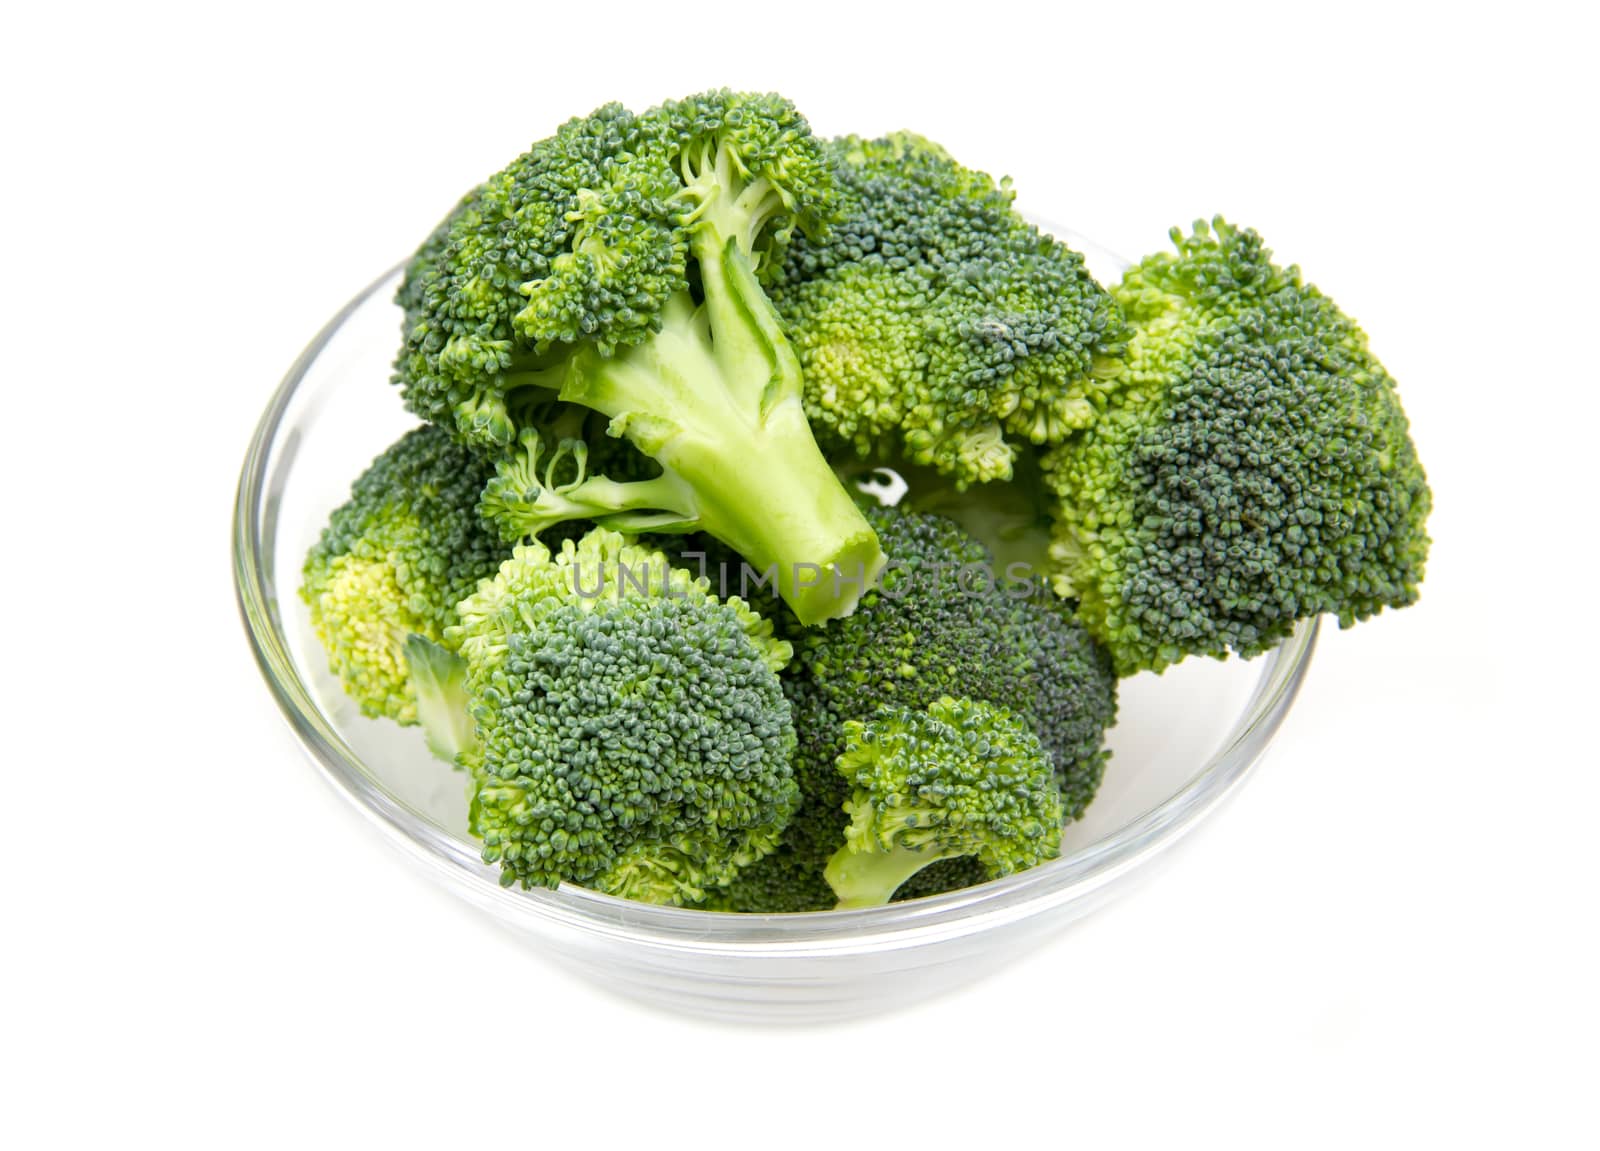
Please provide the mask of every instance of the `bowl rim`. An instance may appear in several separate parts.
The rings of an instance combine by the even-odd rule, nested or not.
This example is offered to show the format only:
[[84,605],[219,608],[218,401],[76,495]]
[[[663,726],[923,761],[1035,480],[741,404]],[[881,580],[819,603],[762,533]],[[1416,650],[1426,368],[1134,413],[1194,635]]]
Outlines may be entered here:
[[[1232,730],[1184,786],[1147,812],[1078,851],[1032,869],[970,888],[877,908],[777,914],[724,913],[642,904],[569,885],[532,891],[502,887],[497,872],[468,845],[448,834],[377,783],[323,713],[295,665],[280,614],[273,575],[276,514],[296,442],[278,442],[284,418],[317,358],[355,314],[398,280],[403,263],[379,276],[334,314],[293,362],[257,423],[241,469],[234,508],[232,549],[237,605],[256,661],[288,724],[324,778],[407,854],[453,884],[469,899],[507,920],[569,929],[665,950],[790,957],[902,948],[975,933],[1095,896],[1115,880],[1170,849],[1234,791],[1260,760],[1303,684],[1319,629],[1319,619],[1302,620],[1281,644],[1258,658],[1264,669]],[[1066,229],[1056,231],[1075,247],[1095,245]]]

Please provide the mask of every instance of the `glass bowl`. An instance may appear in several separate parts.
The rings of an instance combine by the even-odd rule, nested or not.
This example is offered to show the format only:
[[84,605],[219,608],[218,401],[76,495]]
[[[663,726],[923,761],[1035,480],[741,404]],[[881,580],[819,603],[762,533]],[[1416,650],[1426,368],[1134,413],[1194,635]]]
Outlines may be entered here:
[[[665,1007],[729,1019],[818,1021],[895,1008],[962,984],[1024,953],[1035,941],[1101,905],[1219,806],[1261,757],[1296,696],[1315,644],[1316,621],[1305,622],[1280,647],[1252,662],[1189,660],[1161,675],[1122,681],[1119,723],[1108,738],[1113,752],[1100,793],[1083,818],[1067,828],[1060,860],[963,891],[874,909],[787,915],[737,915],[648,906],[573,887],[531,891],[503,888],[467,832],[464,778],[428,754],[419,730],[362,717],[329,672],[298,591],[302,558],[365,465],[415,422],[387,381],[400,330],[396,268],[369,286],[335,316],[294,363],[260,420],[242,469],[234,527],[235,576],[241,613],[263,675],[307,753],[335,788],[428,873],[560,962],[616,991]],[[1125,262],[1070,231],[1055,229],[1101,277],[1118,275]]]

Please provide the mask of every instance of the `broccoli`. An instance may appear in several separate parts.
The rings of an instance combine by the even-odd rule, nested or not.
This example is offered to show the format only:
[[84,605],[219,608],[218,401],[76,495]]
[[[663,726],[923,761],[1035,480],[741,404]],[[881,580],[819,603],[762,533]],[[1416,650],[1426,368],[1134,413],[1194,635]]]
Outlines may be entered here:
[[1431,496],[1394,385],[1357,325],[1246,229],[1201,222],[1103,291],[1073,251],[1018,215],[1010,188],[913,134],[821,141],[782,97],[715,90],[636,114],[615,103],[568,122],[464,197],[413,254],[396,296],[406,320],[392,378],[408,409],[426,421],[372,462],[305,559],[301,592],[332,669],[363,713],[421,727],[430,750],[470,779],[469,828],[506,886],[575,886],[656,904],[758,914],[875,906],[968,886],[1052,859],[1101,786],[1120,675],[1160,670],[1189,655],[1256,655],[1308,617],[1331,612],[1345,625],[1415,601],[1427,557]]
[[[1073,619],[1070,605],[1052,598],[1029,598],[1018,603],[1015,635],[1032,668],[1033,730],[1054,761],[1064,820],[1069,823],[1080,819],[1099,789],[1110,753],[1104,746],[1104,734],[1114,724],[1117,710],[1116,681],[1107,651],[1092,640],[1085,629]],[[991,878],[974,856],[937,861],[921,870],[896,891],[895,900],[918,898],[972,886]]]
[[[595,524],[584,517],[561,520],[529,519],[530,508],[549,507],[551,502],[581,485],[592,489],[601,482],[624,483],[660,478],[662,467],[627,441],[607,435],[608,419],[591,409],[554,398],[524,410],[525,425],[519,433],[517,449],[498,458],[494,475],[486,484],[478,510],[509,544],[535,535],[554,548],[565,538],[579,539]],[[639,534],[637,524],[628,534]]]
[[[471,194],[418,252],[397,297],[406,311],[405,341],[394,374],[411,409],[498,460],[499,474],[484,506],[509,537],[522,538],[575,518],[628,532],[706,530],[776,576],[782,596],[807,625],[849,613],[884,561],[870,528],[820,452],[806,418],[800,367],[758,278],[772,273],[796,230],[819,236],[837,200],[829,164],[803,118],[781,97],[716,91],[634,115],[616,103],[565,124]],[[595,434],[577,435],[552,401],[592,409],[606,419],[605,434],[625,438],[660,465],[657,474],[616,476],[597,471]]]
[[459,605],[460,622],[448,631],[466,665],[465,682],[475,731],[461,758],[475,781],[469,819],[487,862],[500,864],[502,883],[553,887],[562,880],[635,900],[673,904],[697,902],[774,848],[799,799],[792,766],[796,735],[777,675],[793,649],[737,598],[723,602],[657,551],[632,545],[616,532],[598,528],[555,554],[538,542],[520,545],[494,576]]
[[[730,904],[742,911],[800,911],[830,907],[833,898],[822,873],[826,862],[844,841],[848,788],[836,769],[848,721],[867,719],[885,703],[919,710],[947,696],[1008,707],[1034,730],[1057,768],[1061,793],[1071,795],[1071,817],[1081,814],[1099,781],[1105,758],[1100,739],[1115,717],[1115,683],[1108,658],[1063,606],[992,577],[989,551],[953,522],[939,516],[880,507],[867,513],[891,559],[881,586],[867,595],[854,615],[818,629],[789,628],[796,659],[783,680],[800,740],[795,767],[803,798],[778,851],[742,873],[727,893]],[[969,866],[951,863],[922,874],[916,883],[962,886],[982,878]]]
[[337,509],[305,560],[300,593],[335,674],[365,715],[418,723],[418,699],[406,642],[412,634],[436,644],[445,642],[445,631],[455,620],[455,604],[493,571],[509,552],[477,515],[476,504],[491,471],[437,427],[421,426],[409,432],[379,456],[355,482],[350,500]]
[[1069,605],[1045,596],[1017,601],[1011,631],[1014,643],[1023,656],[1028,673],[1023,694],[1004,701],[1028,721],[1055,763],[1065,819],[1079,820],[1098,790],[1110,752],[1103,747],[1105,733],[1115,722],[1117,710],[1116,678],[1108,651],[1092,639]]
[[1028,223],[1013,209],[1011,188],[958,164],[939,146],[907,132],[874,141],[848,137],[830,143],[845,215],[824,237],[797,236],[770,291],[804,369],[807,412],[825,445],[868,458],[886,453],[949,475],[958,486],[1009,477],[1017,443],[1055,443],[1093,418],[1099,393],[1116,374],[1123,336],[1119,312],[1084,268],[1082,257]]
[[967,857],[976,858],[986,878],[997,878],[1059,856],[1063,819],[1054,763],[1027,724],[1002,708],[976,701],[945,697],[920,710],[884,705],[869,719],[844,724],[845,747],[836,767],[851,787],[845,843],[826,864],[826,879],[844,909],[884,905],[907,880],[932,862]]
[[1257,234],[1218,220],[1186,237],[1174,229],[1175,254],[1155,254],[1128,271],[1114,293],[1133,330],[1122,382],[1095,423],[1041,458],[1044,483],[1054,497],[1056,589],[1078,602],[1079,617],[1110,650],[1119,675],[1162,668],[1190,654],[1258,654],[1284,637],[1299,619],[1332,612],[1344,626],[1416,599],[1429,543],[1424,526],[1432,499],[1392,379],[1369,351],[1365,333],[1293,268],[1277,267]]

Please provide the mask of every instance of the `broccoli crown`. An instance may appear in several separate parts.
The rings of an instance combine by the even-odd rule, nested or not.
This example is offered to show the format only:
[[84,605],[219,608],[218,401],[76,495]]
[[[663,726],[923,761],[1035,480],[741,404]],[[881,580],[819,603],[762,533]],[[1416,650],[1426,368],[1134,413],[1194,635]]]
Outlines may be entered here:
[[[876,540],[815,442],[803,405],[801,370],[759,279],[771,273],[795,228],[821,229],[835,202],[830,166],[802,117],[783,98],[717,91],[634,115],[616,104],[569,123],[483,184],[419,251],[399,292],[408,327],[395,374],[412,409],[497,458],[497,474],[483,506],[507,539],[522,539],[577,519],[628,532],[705,530],[776,575],[782,596],[808,625],[848,613],[883,562]],[[641,470],[635,457],[600,451],[606,438],[624,438],[658,467]],[[604,421],[604,434],[572,417],[573,408],[589,409]]]
[[490,471],[437,428],[425,425],[409,432],[378,457],[353,485],[351,498],[336,511],[304,562],[301,593],[334,672],[365,715],[391,718],[403,724],[417,723],[417,699],[406,652],[407,638],[414,633],[439,644],[455,618],[454,605],[495,569],[509,549],[502,547],[477,514],[476,503]]
[[741,248],[760,264],[783,246],[795,224],[818,228],[832,201],[830,172],[802,116],[782,97],[719,91],[668,103],[638,116],[615,102],[566,123],[468,195],[413,259],[397,298],[407,310],[405,340],[395,373],[411,409],[430,421],[456,427],[469,441],[487,446],[511,444],[516,432],[511,394],[575,347],[592,346],[605,356],[660,332],[668,302],[689,290],[690,231],[707,215],[734,226]]
[[[1083,625],[1074,618],[1070,605],[1054,598],[1033,597],[1016,604],[1015,641],[1031,663],[1031,693],[1026,687],[1021,698],[1033,697],[1033,705],[1026,709],[1042,747],[1052,754],[1064,820],[1079,820],[1099,789],[1110,753],[1104,746],[1105,733],[1115,722],[1117,711],[1117,683],[1108,651],[1093,640]],[[989,878],[979,860],[971,856],[937,861],[913,874],[895,893],[894,901],[919,898],[972,886]]]
[[[1041,744],[1053,759],[1064,821],[1080,819],[1098,791],[1110,753],[1104,746],[1105,733],[1115,722],[1117,711],[1117,684],[1108,652],[1092,639],[1066,603],[1052,598],[1032,597],[1017,603],[1014,636],[1032,669],[1021,699],[1033,701],[1024,709]],[[895,901],[918,898],[972,886],[989,878],[979,860],[970,856],[939,861],[921,869],[895,892]]]
[[782,276],[769,288],[805,370],[807,411],[820,432],[866,456],[887,444],[914,463],[934,466],[962,484],[1007,477],[1017,439],[1037,443],[1055,442],[1091,420],[1104,379],[1114,375],[1123,332],[1115,305],[1086,271],[1081,256],[1028,223],[1013,209],[1011,188],[956,163],[942,148],[920,137],[903,133],[872,141],[847,136],[828,146],[838,176],[843,219],[819,239],[799,237],[789,250]]
[[921,710],[884,705],[869,719],[844,724],[845,746],[836,767],[851,787],[845,845],[828,862],[826,875],[843,908],[885,904],[909,877],[936,860],[974,857],[988,879],[1006,875],[1058,856],[1063,818],[1054,764],[1028,724],[1003,708],[978,701],[943,697]]
[[524,545],[462,605],[454,636],[464,660],[476,742],[461,758],[475,779],[470,821],[487,861],[500,864],[503,883],[548,887],[566,881],[635,900],[674,904],[698,901],[774,848],[799,798],[791,763],[796,737],[776,671],[789,659],[790,645],[772,637],[771,626],[736,599],[723,602],[661,555],[601,528],[554,555],[540,543]]
[[1054,556],[1063,567],[1056,590],[1079,601],[1079,615],[1110,649],[1119,674],[1160,669],[1190,654],[1253,656],[1277,642],[1302,618],[1332,612],[1346,626],[1385,608],[1415,601],[1429,542],[1423,526],[1432,500],[1391,378],[1371,353],[1363,331],[1293,268],[1276,267],[1258,235],[1217,219],[1211,229],[1200,221],[1188,238],[1173,230],[1176,253],[1152,255],[1130,270],[1114,293],[1133,328],[1122,384],[1104,415],[1080,435],[1046,454],[1041,465],[1057,499]]
[[[1098,785],[1105,759],[1100,739],[1115,717],[1115,681],[1106,655],[1065,607],[994,579],[988,551],[954,522],[936,515],[880,507],[866,512],[890,558],[881,586],[864,597],[855,614],[819,629],[788,628],[796,656],[784,682],[800,739],[795,768],[803,799],[778,851],[743,873],[729,891],[731,904],[744,911],[801,911],[831,906],[832,896],[821,871],[844,840],[848,788],[835,765],[845,746],[845,723],[868,718],[883,704],[920,710],[948,695],[1009,707],[1035,730],[1058,772],[1062,794],[1071,796],[1069,815],[1078,816]],[[976,881],[972,868],[952,864],[930,870],[917,878],[920,895]]]

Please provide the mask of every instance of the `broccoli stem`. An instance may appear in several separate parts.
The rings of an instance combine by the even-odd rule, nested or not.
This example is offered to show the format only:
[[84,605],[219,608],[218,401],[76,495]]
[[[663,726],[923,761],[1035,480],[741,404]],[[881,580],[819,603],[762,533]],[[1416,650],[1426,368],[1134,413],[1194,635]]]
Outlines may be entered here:
[[558,524],[579,519],[593,520],[598,525],[626,533],[656,532],[665,533],[695,530],[699,522],[697,495],[682,478],[669,472],[650,480],[618,482],[603,476],[592,476],[575,485],[560,489],[542,488],[534,502],[504,514],[523,534],[535,536]]
[[825,866],[824,877],[839,899],[837,909],[866,908],[886,905],[901,886],[920,870],[940,860],[956,857],[953,853],[909,849],[899,845],[889,850],[858,851],[847,845],[836,852]]
[[414,632],[407,637],[405,649],[417,705],[417,718],[423,728],[428,747],[435,756],[457,767],[460,757],[473,749],[476,743],[475,725],[470,715],[466,676],[467,662],[458,655]]
[[[667,508],[737,550],[759,573],[771,573],[779,592],[803,624],[812,625],[849,614],[885,564],[875,533],[818,448],[804,413],[800,367],[736,237],[721,238],[721,228],[708,225],[695,231],[691,247],[700,267],[705,303],[697,305],[687,291],[677,294],[663,310],[663,327],[653,338],[608,357],[587,349],[576,354],[563,380],[559,397],[611,416],[611,433],[625,435],[675,478],[617,485],[588,494],[588,482],[561,494],[568,500],[629,502],[651,496],[669,502]],[[635,502],[634,509],[660,511],[662,502]]]

